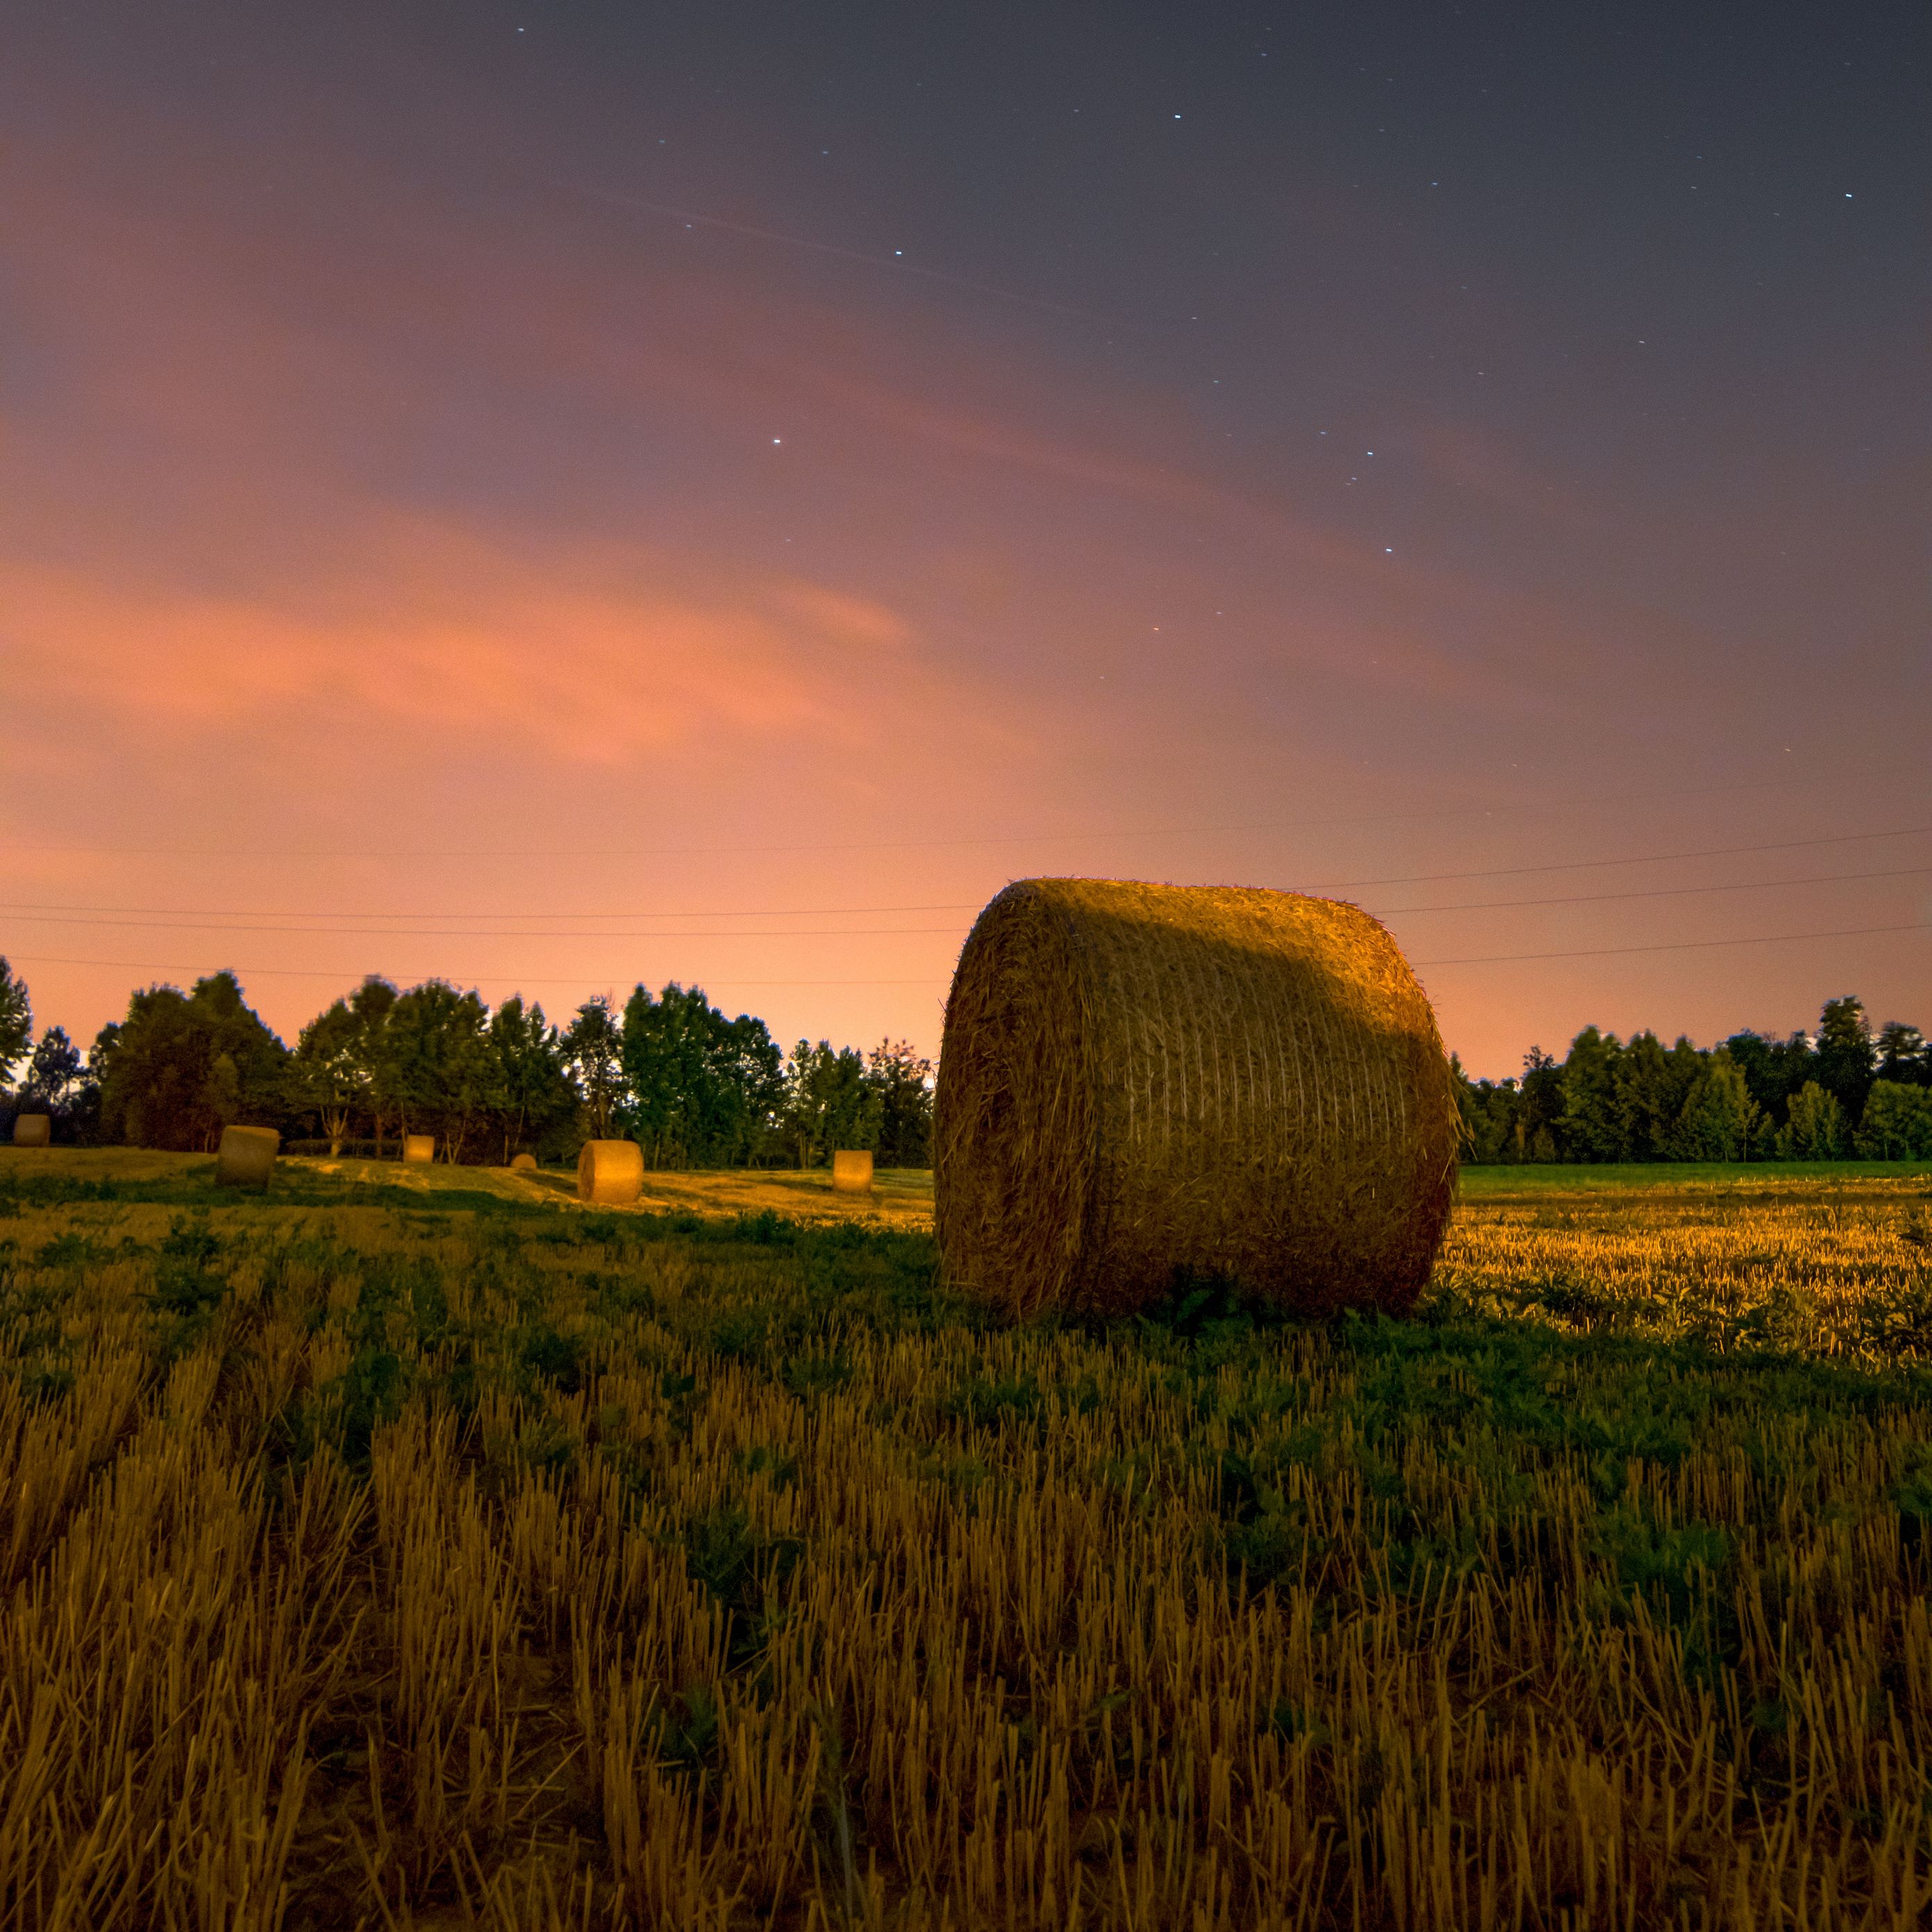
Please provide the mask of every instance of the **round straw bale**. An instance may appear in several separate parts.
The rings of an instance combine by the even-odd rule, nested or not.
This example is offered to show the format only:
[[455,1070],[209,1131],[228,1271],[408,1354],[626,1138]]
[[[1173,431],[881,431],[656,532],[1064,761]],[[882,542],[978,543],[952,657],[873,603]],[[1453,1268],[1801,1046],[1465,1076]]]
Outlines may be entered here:
[[624,1204],[637,1201],[641,1193],[643,1170],[642,1148],[635,1141],[608,1139],[586,1141],[580,1151],[578,1165],[578,1192],[581,1201],[600,1204]]
[[20,1148],[44,1148],[51,1145],[51,1117],[45,1114],[21,1114],[16,1116],[12,1130],[13,1144]]
[[1426,1281],[1445,1225],[1454,1185],[1456,1118],[1448,1066],[1428,1000],[1388,932],[1354,905],[1271,890],[1063,879],[1016,882],[989,902],[964,944],[948,1000],[934,1104],[935,1226],[949,1276],[1018,1315],[1052,1309],[1113,1314],[1150,1306],[1186,1279],[1228,1279],[1285,1308],[1316,1315],[1348,1306],[1406,1311]]
[[405,1136],[403,1142],[401,1159],[405,1164],[429,1164],[434,1162],[436,1143],[434,1135],[410,1134]]
[[872,1191],[874,1176],[874,1154],[867,1150],[835,1150],[832,1159],[831,1184],[835,1191],[869,1194]]
[[512,1171],[519,1172],[535,1172],[538,1164],[534,1155],[528,1151],[520,1151],[514,1156],[510,1163]]
[[279,1151],[280,1137],[274,1130],[231,1124],[224,1129],[218,1150],[215,1179],[218,1185],[266,1189]]

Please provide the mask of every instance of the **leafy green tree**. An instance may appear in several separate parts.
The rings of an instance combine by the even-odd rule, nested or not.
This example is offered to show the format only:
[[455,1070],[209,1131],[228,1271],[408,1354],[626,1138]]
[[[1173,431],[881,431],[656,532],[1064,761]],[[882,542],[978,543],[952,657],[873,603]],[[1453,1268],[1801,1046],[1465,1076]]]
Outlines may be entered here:
[[1781,1112],[1789,1090],[1784,1068],[1777,1058],[1779,1042],[1748,1028],[1733,1034],[1720,1043],[1743,1074],[1750,1096],[1767,1116]]
[[1570,1159],[1589,1162],[1616,1162],[1627,1157],[1624,1129],[1617,1101],[1616,1072],[1623,1048],[1615,1034],[1605,1034],[1591,1024],[1576,1036],[1561,1070],[1562,1108],[1557,1125]]
[[10,1081],[14,1066],[26,1053],[33,1034],[33,1020],[28,990],[25,982],[15,975],[5,957],[0,956],[0,1088]]
[[598,995],[580,1006],[562,1039],[565,1064],[581,1094],[591,1138],[608,1138],[626,1099],[622,1032],[606,996]]
[[1677,1157],[1690,1161],[1735,1162],[1748,1160],[1762,1141],[1762,1110],[1751,1096],[1742,1070],[1725,1048],[1714,1051],[1691,1086],[1671,1142]]
[[1619,1125],[1620,1142],[1628,1160],[1649,1162],[1665,1158],[1670,1131],[1682,1107],[1670,1058],[1654,1033],[1646,1030],[1632,1036],[1613,1069],[1613,1087]]
[[784,1118],[784,1130],[796,1148],[800,1168],[813,1166],[826,1153],[838,1149],[876,1149],[881,1121],[881,1101],[877,1090],[867,1082],[865,1060],[855,1048],[833,1049],[827,1040],[813,1044],[801,1039],[786,1062]]
[[1877,1058],[1876,1078],[1888,1083],[1932,1086],[1932,1055],[1918,1028],[1895,1021],[1886,1023],[1880,1030],[1875,1044]]
[[386,1055],[399,1102],[402,1131],[434,1131],[446,1160],[455,1163],[465,1159],[470,1135],[491,1103],[495,1061],[487,1042],[488,1011],[476,992],[461,992],[445,981],[429,980],[398,995],[385,1024]]
[[906,1042],[882,1041],[867,1057],[866,1078],[878,1096],[880,1114],[876,1155],[880,1166],[899,1168],[924,1168],[931,1166],[934,1066]]
[[623,1012],[622,1058],[638,1137],[652,1166],[727,1164],[748,1159],[782,1100],[782,1056],[761,1020],[743,1014],[732,1020],[710,1004],[700,988],[685,988],[674,981],[656,998],[641,984],[635,988]]
[[1854,1144],[1858,1154],[1869,1159],[1932,1160],[1932,1087],[1880,1078],[1871,1087]]
[[56,1026],[46,1029],[34,1046],[21,1088],[22,1106],[58,1114],[63,1113],[69,1095],[80,1082],[82,1066],[82,1056],[63,1028]]
[[1778,1158],[1805,1160],[1834,1160],[1844,1158],[1849,1150],[1850,1137],[1843,1109],[1836,1096],[1816,1082],[1808,1082],[1790,1102],[1788,1123],[1774,1136],[1774,1149]]
[[346,1000],[339,999],[302,1029],[289,1066],[289,1094],[294,1107],[316,1114],[329,1143],[332,1157],[338,1157],[356,1111],[371,1105],[373,1072],[364,1052],[363,1022]]
[[1821,1013],[1816,1048],[1816,1082],[1835,1099],[1848,1121],[1857,1123],[1875,1075],[1877,1057],[1867,1015],[1860,1000],[1849,996],[1826,1002]]
[[488,1027],[489,1045],[495,1060],[494,1090],[505,1165],[519,1151],[532,1145],[542,1148],[556,1141],[575,1118],[582,1100],[566,1070],[562,1036],[547,1020],[540,1004],[525,1007],[520,995],[513,995],[491,1014]]
[[386,1122],[394,1118],[402,1132],[403,1073],[388,1033],[388,1022],[400,994],[392,982],[371,974],[348,997],[348,1010],[353,1024],[349,1036],[353,1071],[363,1105],[368,1110],[371,1132],[379,1158],[383,1151]]
[[1525,1158],[1546,1163],[1562,1158],[1562,1149],[1557,1136],[1564,1104],[1562,1066],[1554,1057],[1534,1044],[1526,1056],[1521,1088],[1520,1132],[1526,1143]]
[[122,1031],[121,1023],[111,1022],[102,1025],[90,1048],[87,1057],[87,1078],[94,1091],[97,1130],[104,1138],[108,1138],[101,1125],[102,1096],[108,1069],[119,1046]]
[[1463,1157],[1472,1166],[1514,1162],[1521,1158],[1516,1135],[1520,1101],[1515,1081],[1508,1078],[1498,1083],[1486,1078],[1472,1082],[1462,1068],[1459,1057],[1451,1054],[1451,1070],[1461,1126]]
[[210,1149],[224,1126],[236,1120],[278,1125],[285,1118],[286,1047],[247,1005],[232,973],[224,971],[202,979],[188,995],[165,985],[136,992],[101,1072],[103,1133],[147,1146],[182,1150]]

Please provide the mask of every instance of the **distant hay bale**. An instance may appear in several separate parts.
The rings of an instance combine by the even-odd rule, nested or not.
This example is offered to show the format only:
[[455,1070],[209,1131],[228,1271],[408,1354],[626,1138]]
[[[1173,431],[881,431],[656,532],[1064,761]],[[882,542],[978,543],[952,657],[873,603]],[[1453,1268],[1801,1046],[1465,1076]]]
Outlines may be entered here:
[[403,1142],[401,1159],[405,1164],[429,1164],[434,1162],[436,1144],[434,1136],[411,1134],[405,1136]]
[[280,1137],[276,1130],[232,1124],[224,1129],[218,1150],[215,1179],[218,1185],[266,1190],[279,1151]]
[[874,1179],[874,1154],[868,1150],[839,1150],[833,1151],[830,1182],[834,1191],[868,1194],[872,1191]]
[[624,1204],[636,1202],[641,1193],[644,1167],[641,1148],[635,1141],[605,1139],[586,1142],[580,1153],[577,1190],[580,1201],[598,1204]]
[[512,1172],[535,1172],[538,1164],[532,1154],[526,1151],[516,1154],[510,1164]]
[[1271,890],[1044,878],[1012,884],[986,907],[964,945],[947,1004],[934,1107],[935,1225],[949,1278],[1012,1312],[1126,1312],[1158,1302],[1181,1280],[1223,1278],[1298,1312],[1409,1309],[1426,1280],[1444,1227],[1454,1185],[1456,1117],[1448,1066],[1429,1003],[1390,934],[1354,905]]
[[46,1148],[51,1144],[52,1117],[44,1114],[20,1114],[14,1119],[12,1136],[13,1144],[18,1148]]

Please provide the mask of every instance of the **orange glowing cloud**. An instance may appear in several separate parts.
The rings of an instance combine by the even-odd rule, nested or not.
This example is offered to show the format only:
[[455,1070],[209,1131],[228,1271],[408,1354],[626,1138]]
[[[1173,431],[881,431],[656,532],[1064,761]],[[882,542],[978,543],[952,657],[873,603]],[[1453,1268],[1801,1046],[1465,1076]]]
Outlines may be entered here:
[[[593,550],[519,560],[463,530],[395,524],[370,543],[359,584],[271,586],[247,595],[103,580],[102,576],[0,558],[0,601],[8,607],[13,661],[40,700],[184,734],[404,728],[442,742],[466,737],[531,758],[614,766],[642,758],[702,766],[724,744],[745,756],[808,744],[836,758],[922,736],[927,721],[944,714],[956,748],[1012,748],[1023,740],[967,674],[924,653],[906,620],[874,601],[782,577],[741,586],[735,596],[700,599],[670,587],[649,556]],[[890,653],[891,676],[879,676],[880,651]]]

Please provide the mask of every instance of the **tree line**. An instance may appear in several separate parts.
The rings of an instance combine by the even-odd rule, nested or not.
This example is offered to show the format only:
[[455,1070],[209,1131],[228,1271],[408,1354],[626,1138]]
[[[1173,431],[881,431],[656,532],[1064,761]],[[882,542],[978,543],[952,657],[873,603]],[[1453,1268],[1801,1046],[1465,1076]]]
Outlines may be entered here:
[[[882,1166],[929,1165],[934,1069],[907,1043],[885,1041],[868,1053],[802,1040],[785,1053],[756,1016],[727,1017],[696,987],[636,988],[622,1006],[593,998],[560,1027],[517,997],[491,1009],[476,994],[434,980],[405,990],[373,976],[309,1022],[290,1049],[248,1005],[232,973],[134,992],[125,1019],[104,1028],[85,1057],[57,1025],[34,1036],[27,988],[0,958],[0,1127],[17,1111],[53,1114],[63,1138],[194,1150],[213,1148],[224,1125],[245,1120],[355,1152],[392,1150],[406,1133],[434,1134],[446,1160],[506,1162],[518,1152],[568,1158],[586,1137],[634,1137],[653,1167],[818,1165],[836,1148],[871,1148]],[[1532,1046],[1520,1078],[1472,1080],[1453,1062],[1466,1160],[1476,1163],[1932,1158],[1932,1053],[1918,1028],[1894,1021],[1874,1031],[1859,999],[1827,1001],[1816,1030],[1779,1036],[1742,1030],[1709,1049],[1585,1028],[1562,1060]]]
[[503,1164],[522,1151],[548,1160],[573,1157],[586,1138],[635,1138],[653,1167],[818,1165],[836,1148],[870,1149],[882,1166],[929,1165],[933,1068],[906,1042],[885,1040],[868,1053],[802,1039],[786,1053],[756,1016],[727,1017],[695,986],[636,987],[620,1008],[602,996],[585,1002],[561,1027],[517,996],[492,1009],[477,994],[436,980],[405,989],[374,976],[309,1022],[290,1048],[248,1004],[232,972],[204,976],[189,991],[158,985],[133,993],[125,1018],[103,1028],[85,1057],[57,1025],[34,1037],[27,986],[0,958],[0,1083],[5,1114],[42,1111],[56,1117],[62,1139],[194,1151],[212,1149],[229,1124],[263,1124],[340,1152],[392,1152],[406,1134],[434,1135],[441,1159]]
[[1682,1036],[1669,1048],[1648,1030],[1624,1041],[1592,1025],[1577,1034],[1562,1061],[1532,1046],[1520,1078],[1471,1080],[1455,1065],[1466,1160],[1476,1163],[1877,1159],[1932,1160],[1932,1054],[1919,1028],[1894,1021],[1874,1033],[1862,1001],[1850,996],[1826,1003],[1816,1029],[1781,1037],[1742,1030],[1711,1049],[1700,1049]]

